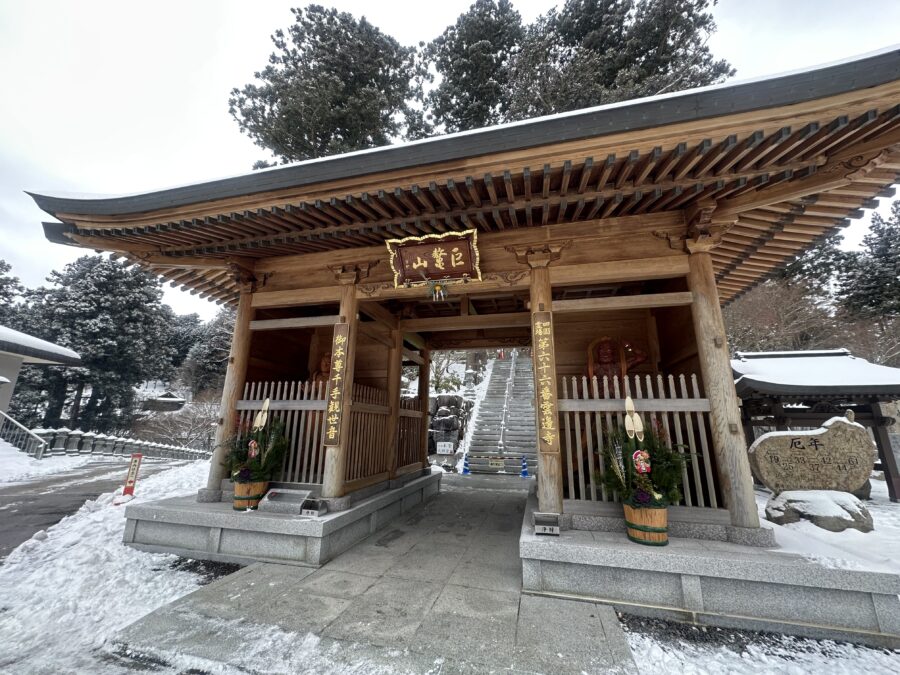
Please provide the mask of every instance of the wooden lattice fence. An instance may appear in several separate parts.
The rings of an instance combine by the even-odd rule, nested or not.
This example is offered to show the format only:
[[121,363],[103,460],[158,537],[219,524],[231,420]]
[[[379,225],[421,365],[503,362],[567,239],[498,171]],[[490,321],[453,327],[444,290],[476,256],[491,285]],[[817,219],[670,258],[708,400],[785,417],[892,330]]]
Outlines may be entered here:
[[560,429],[564,468],[565,498],[594,501],[617,501],[616,496],[609,493],[599,478],[605,469],[602,449],[611,429],[624,428],[625,396],[631,396],[645,423],[663,432],[673,445],[689,458],[684,473],[684,505],[689,506],[717,508],[723,503],[715,481],[716,471],[709,432],[709,401],[701,395],[696,375],[664,376],[628,376],[621,381],[618,377],[609,378],[563,377],[559,390]]

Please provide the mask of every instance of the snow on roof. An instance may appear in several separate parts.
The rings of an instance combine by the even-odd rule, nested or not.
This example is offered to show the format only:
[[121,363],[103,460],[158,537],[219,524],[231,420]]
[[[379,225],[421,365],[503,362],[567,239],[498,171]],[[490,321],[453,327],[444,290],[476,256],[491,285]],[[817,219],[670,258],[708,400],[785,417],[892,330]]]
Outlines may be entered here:
[[0,351],[11,354],[24,357],[24,363],[35,363],[69,365],[81,365],[80,356],[72,350],[4,326],[0,325]]
[[738,352],[731,362],[738,394],[742,396],[754,393],[782,395],[844,395],[859,394],[900,396],[900,369],[876,364],[854,356],[846,349],[782,352]]

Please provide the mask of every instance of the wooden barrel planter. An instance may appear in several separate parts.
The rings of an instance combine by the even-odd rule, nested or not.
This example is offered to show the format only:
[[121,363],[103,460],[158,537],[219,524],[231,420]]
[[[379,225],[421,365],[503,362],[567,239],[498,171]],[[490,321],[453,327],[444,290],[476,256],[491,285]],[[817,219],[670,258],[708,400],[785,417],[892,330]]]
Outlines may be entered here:
[[644,507],[636,508],[623,503],[628,538],[635,543],[653,546],[664,546],[668,544],[667,514],[667,507]]
[[268,481],[263,481],[259,482],[234,482],[233,510],[256,510],[260,501],[266,493],[268,488]]

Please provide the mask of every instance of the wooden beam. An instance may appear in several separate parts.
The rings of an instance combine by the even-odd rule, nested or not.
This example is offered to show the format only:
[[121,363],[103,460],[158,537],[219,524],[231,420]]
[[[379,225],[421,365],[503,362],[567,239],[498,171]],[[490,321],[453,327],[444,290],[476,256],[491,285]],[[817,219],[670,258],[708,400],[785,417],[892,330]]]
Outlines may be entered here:
[[553,301],[553,314],[589,311],[608,311],[643,308],[682,306],[691,305],[693,296],[690,292],[671,292],[667,293],[661,293],[598,298],[591,298]]
[[417,333],[413,332],[403,332],[403,340],[414,346],[416,349],[423,350],[426,348],[427,344],[425,340],[422,336]]
[[526,312],[491,314],[413,319],[404,320],[400,321],[400,330],[405,331],[432,332],[496,328],[525,327],[530,325],[530,315]]
[[341,298],[341,289],[335,285],[325,287],[263,292],[254,293],[252,299],[252,305],[254,309],[286,307],[307,305],[339,302]]
[[418,365],[424,365],[424,360],[422,356],[415,352],[407,349],[402,349],[402,357],[403,361],[410,361]]
[[378,330],[373,322],[363,322],[359,321],[358,326],[359,332],[387,347],[391,348],[393,344],[388,334],[382,332]]
[[250,331],[259,331],[328,326],[338,323],[339,315],[327,315],[329,316],[301,317],[265,320],[255,320],[250,322]]
[[577,285],[583,283],[605,283],[624,282],[683,277],[688,275],[688,255],[673,255],[664,257],[635,259],[626,262],[620,261],[555,266],[550,268],[550,278],[553,286]]
[[379,322],[391,330],[397,329],[399,319],[394,315],[378,303],[370,301],[366,302],[360,301],[359,306],[359,311],[365,314],[371,318]]

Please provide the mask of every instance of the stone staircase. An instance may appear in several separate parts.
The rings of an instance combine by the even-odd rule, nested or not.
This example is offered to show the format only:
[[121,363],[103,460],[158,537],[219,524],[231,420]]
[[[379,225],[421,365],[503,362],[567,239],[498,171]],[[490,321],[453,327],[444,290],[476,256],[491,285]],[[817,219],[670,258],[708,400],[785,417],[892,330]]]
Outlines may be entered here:
[[[526,457],[530,476],[535,474],[537,462],[533,376],[533,367],[530,357],[518,354],[513,358],[495,361],[484,399],[473,422],[474,428],[468,454],[470,470],[474,473],[520,473],[522,455]],[[501,448],[501,433],[504,416],[504,405],[507,405],[505,432]]]

